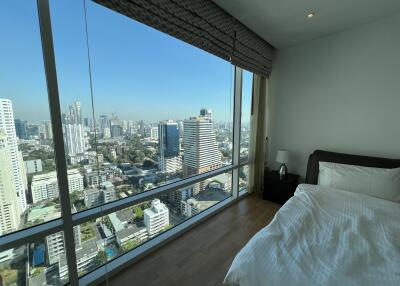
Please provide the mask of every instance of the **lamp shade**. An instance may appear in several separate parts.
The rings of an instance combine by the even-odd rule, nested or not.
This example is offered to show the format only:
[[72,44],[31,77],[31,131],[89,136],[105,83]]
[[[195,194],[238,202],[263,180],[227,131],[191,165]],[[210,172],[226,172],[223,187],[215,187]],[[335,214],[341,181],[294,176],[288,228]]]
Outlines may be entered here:
[[284,164],[288,163],[289,159],[289,152],[286,150],[278,150],[277,153],[276,158],[276,162],[278,162]]

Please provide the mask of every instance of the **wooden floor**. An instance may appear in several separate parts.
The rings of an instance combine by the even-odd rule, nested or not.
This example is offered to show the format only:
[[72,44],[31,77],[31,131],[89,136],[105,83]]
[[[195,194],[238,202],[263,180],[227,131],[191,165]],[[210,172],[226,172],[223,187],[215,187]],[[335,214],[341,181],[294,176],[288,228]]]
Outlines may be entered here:
[[263,200],[256,195],[250,195],[231,206],[172,241],[126,269],[109,278],[109,285],[115,286],[120,285],[139,285],[146,286],[161,285],[165,286],[188,285],[194,286],[199,285],[221,285],[231,263],[236,254],[257,231],[268,224],[274,216],[280,205]]

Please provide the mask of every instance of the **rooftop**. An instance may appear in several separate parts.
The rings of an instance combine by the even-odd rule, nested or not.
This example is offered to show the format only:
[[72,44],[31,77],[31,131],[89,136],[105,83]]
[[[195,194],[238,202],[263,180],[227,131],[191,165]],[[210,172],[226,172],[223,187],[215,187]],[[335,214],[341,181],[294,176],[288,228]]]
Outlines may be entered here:
[[118,231],[117,230],[116,236],[120,239],[122,239],[140,231],[144,230],[145,228],[144,224],[141,222],[142,223],[133,224],[126,228],[122,229]]
[[158,214],[158,213],[167,211],[168,213],[168,208],[158,199],[154,199],[151,203],[151,208],[148,208],[144,210],[144,213],[150,216],[152,216]]
[[[52,171],[47,173],[35,175],[32,178],[32,182],[43,180],[57,179],[57,175],[56,171]],[[67,171],[68,176],[71,176],[80,175],[79,169],[71,169]]]
[[187,202],[191,204],[197,208],[199,211],[204,210],[225,199],[229,197],[231,195],[228,193],[223,191],[217,190],[206,190],[201,192],[194,197],[187,200]]
[[[80,248],[76,249],[76,259],[79,260],[87,256],[90,256],[94,254],[92,253],[97,253],[98,251],[96,243],[94,240],[89,240],[83,243],[82,243]],[[65,253],[60,255],[60,268],[67,265]]]

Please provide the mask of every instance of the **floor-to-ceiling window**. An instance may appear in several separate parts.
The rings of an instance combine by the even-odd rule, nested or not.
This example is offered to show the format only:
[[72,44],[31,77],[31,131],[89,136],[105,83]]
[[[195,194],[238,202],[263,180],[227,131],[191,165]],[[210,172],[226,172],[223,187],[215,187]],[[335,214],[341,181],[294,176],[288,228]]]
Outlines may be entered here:
[[237,199],[240,190],[246,190],[248,153],[250,134],[250,116],[252,75],[213,55],[89,1],[39,1],[39,17],[36,1],[18,0],[6,4],[0,12],[0,34],[5,44],[0,46],[1,72],[0,81],[0,277],[5,285],[32,285],[78,283],[85,284],[120,266],[222,207]]
[[[243,69],[242,84],[241,110],[240,147],[240,163],[247,163],[249,160],[249,150],[250,146],[251,132],[250,124],[252,113],[252,88],[253,74]],[[248,183],[248,164],[243,164],[239,169],[239,187],[240,191],[247,191]]]

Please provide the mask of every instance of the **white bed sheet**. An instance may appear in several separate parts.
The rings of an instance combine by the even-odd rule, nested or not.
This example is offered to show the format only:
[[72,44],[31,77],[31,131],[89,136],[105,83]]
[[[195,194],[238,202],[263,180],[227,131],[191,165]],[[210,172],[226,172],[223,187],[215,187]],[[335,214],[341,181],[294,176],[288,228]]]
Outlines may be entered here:
[[265,285],[269,286],[280,285],[360,285],[364,286],[373,285],[400,285],[400,204],[360,194],[313,185],[301,184],[297,189],[294,196],[279,210],[271,223],[256,234],[236,256],[224,280],[224,285],[247,286]]

